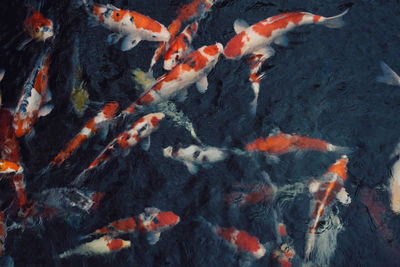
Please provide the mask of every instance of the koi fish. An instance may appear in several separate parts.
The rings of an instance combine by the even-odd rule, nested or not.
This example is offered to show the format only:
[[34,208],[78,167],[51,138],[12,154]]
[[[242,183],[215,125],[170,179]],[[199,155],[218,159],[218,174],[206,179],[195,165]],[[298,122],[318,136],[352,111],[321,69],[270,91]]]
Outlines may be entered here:
[[40,57],[34,69],[25,83],[16,109],[16,113],[14,114],[13,125],[17,138],[30,133],[33,126],[39,117],[48,115],[54,107],[51,104],[43,105],[51,100],[51,95],[48,89],[48,73],[50,61],[50,49],[47,49],[45,53]]
[[29,36],[31,38],[26,40],[19,45],[17,49],[20,50],[27,44],[32,40],[37,41],[45,41],[50,38],[54,37],[53,23],[51,20],[43,16],[39,11],[35,10],[31,10],[31,14],[24,22],[24,30]]
[[327,214],[327,210],[331,208],[336,198],[342,203],[347,205],[351,202],[350,198],[344,187],[347,176],[347,168],[348,158],[344,155],[329,167],[328,171],[324,174],[320,180],[311,182],[309,186],[310,193],[314,193],[314,199],[312,200],[310,209],[311,213],[311,218],[307,235],[307,240],[305,254],[307,260],[314,246],[318,227],[321,222],[323,217]]
[[298,26],[309,24],[322,24],[330,28],[338,28],[344,25],[342,18],[348,11],[348,9],[342,13],[333,17],[324,17],[305,12],[293,12],[280,14],[266,19],[250,26],[243,20],[236,20],[234,24],[234,28],[236,35],[229,41],[225,47],[224,54],[226,58],[236,60],[246,55],[252,54],[254,62],[250,63],[251,69],[249,80],[250,79],[253,91],[255,96],[251,104],[251,110],[252,114],[256,113],[257,102],[260,82],[264,74],[257,75],[258,70],[266,59],[273,56],[275,52],[271,47],[272,43],[284,46],[288,46],[288,40],[284,34]]
[[268,58],[274,54],[273,49],[269,46],[273,43],[281,45],[287,45],[287,40],[284,34],[298,26],[310,24],[322,24],[329,28],[341,28],[344,24],[342,17],[348,12],[348,9],[342,13],[333,17],[324,17],[305,12],[293,12],[280,14],[266,19],[250,26],[242,20],[236,20],[234,24],[234,29],[237,35],[232,38],[227,44],[224,51],[225,57],[229,59],[239,59],[244,56],[249,54],[258,55],[262,55]]
[[[4,160],[13,162],[15,164],[20,165],[20,152],[18,140],[17,140],[13,126],[12,127],[13,116],[9,110],[0,107],[0,152],[1,158]],[[21,173],[15,173],[15,175],[9,176],[10,182],[13,187],[16,191],[19,201],[19,207],[23,207],[26,203],[26,193],[25,186],[24,177],[21,169]]]
[[179,64],[169,72],[159,78],[151,89],[135,102],[131,104],[128,108],[123,111],[123,114],[133,114],[136,110],[142,106],[147,106],[151,104],[157,104],[163,101],[165,101],[175,96],[180,93],[179,100],[185,100],[187,93],[187,87],[195,83],[199,92],[202,93],[206,92],[208,86],[207,75],[214,67],[218,61],[219,56],[223,50],[223,46],[219,43],[214,44],[216,45],[204,46],[189,55]]
[[9,173],[19,174],[23,172],[23,167],[13,162],[1,159],[0,160],[0,174],[11,174]]
[[115,114],[118,110],[119,105],[116,101],[112,101],[104,106],[101,112],[100,112],[91,120],[87,123],[84,127],[73,139],[69,141],[65,149],[60,152],[54,159],[51,163],[52,166],[57,165],[59,166],[75,152],[82,144],[84,142],[95,134],[99,129],[102,123],[108,121],[113,118]]
[[210,163],[214,163],[225,160],[228,155],[227,151],[214,147],[210,147],[206,146],[204,147],[200,147],[195,145],[191,145],[187,147],[180,147],[179,145],[174,147],[170,146],[163,149],[163,153],[164,157],[174,159],[183,162],[191,174],[195,174],[198,170],[198,166],[201,165],[210,166]]
[[[108,36],[108,44],[114,44],[122,38],[121,50],[126,51],[133,48],[143,40],[160,42],[161,41],[168,41],[170,37],[170,34],[165,26],[149,17],[134,11],[120,9],[110,4],[105,5],[97,4],[93,4],[93,8],[92,12],[94,17],[101,25],[114,32]],[[90,14],[91,14],[86,0],[82,0]]]
[[78,185],[82,184],[85,180],[85,176],[86,172],[102,164],[105,164],[112,156],[122,152],[128,153],[130,148],[134,146],[141,141],[144,140],[142,143],[142,147],[146,150],[150,147],[150,134],[155,131],[159,128],[159,122],[166,116],[162,113],[151,113],[146,115],[134,123],[130,130],[124,132],[119,135],[106,146],[106,147],[94,161],[90,164],[88,168],[83,171],[73,182],[74,185]]
[[246,144],[246,151],[260,151],[272,154],[273,155],[279,155],[291,152],[298,151],[304,151],[313,150],[325,152],[336,152],[341,153],[350,152],[349,148],[334,145],[322,140],[315,138],[303,137],[303,136],[287,134],[283,133],[276,129],[266,138],[257,138],[254,142]]
[[244,184],[234,186],[235,188],[239,188],[242,191],[245,189],[249,189],[252,191],[245,193],[245,192],[236,192],[224,195],[224,199],[225,203],[239,205],[237,206],[242,206],[250,204],[258,204],[260,203],[268,205],[274,198],[277,191],[277,187],[272,183],[269,176],[266,172],[262,172],[265,183],[259,184],[253,185],[255,184],[243,185]]
[[392,167],[391,173],[391,177],[389,179],[389,184],[391,200],[391,203],[390,203],[392,211],[396,214],[400,214],[400,160],[397,160]]
[[198,22],[194,22],[186,27],[181,34],[179,34],[171,44],[164,56],[164,70],[170,70],[178,64],[183,58],[187,56],[190,49],[190,45],[197,31],[198,27]]
[[168,42],[162,42],[157,49],[154,54],[150,65],[150,71],[152,68],[158,60],[168,48],[168,47],[173,41],[181,28],[182,24],[188,21],[195,20],[200,20],[204,15],[211,8],[215,1],[216,0],[194,0],[190,4],[182,6],[177,12],[178,16],[168,27],[168,31],[170,35]]
[[260,243],[257,237],[251,236],[248,232],[231,227],[232,228],[224,228],[216,226],[215,229],[217,235],[224,239],[234,250],[241,252],[247,253],[251,255],[256,259],[260,259],[264,256],[266,252],[266,248]]
[[400,86],[400,77],[386,64],[382,61],[381,63],[381,67],[383,74],[384,75],[376,77],[377,82],[385,83],[389,85]]
[[115,239],[109,236],[105,236],[98,239],[88,242],[68,251],[64,252],[59,255],[60,258],[66,258],[75,255],[89,256],[98,255],[104,255],[121,250],[121,249],[131,247],[131,242],[126,240],[120,239]]
[[93,234],[106,234],[111,236],[115,236],[123,234],[136,232],[141,233],[146,233],[148,242],[152,245],[156,244],[159,240],[162,231],[163,232],[169,230],[175,226],[180,222],[180,217],[172,212],[168,211],[161,211],[157,208],[151,207],[147,207],[144,212],[135,217],[131,217],[124,219],[119,220],[111,223],[107,226],[96,230]]

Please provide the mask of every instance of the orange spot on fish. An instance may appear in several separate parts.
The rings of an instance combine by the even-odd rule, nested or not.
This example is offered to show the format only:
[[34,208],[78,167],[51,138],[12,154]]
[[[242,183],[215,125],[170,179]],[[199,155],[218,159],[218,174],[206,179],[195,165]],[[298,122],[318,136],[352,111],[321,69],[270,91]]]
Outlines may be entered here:
[[265,24],[265,21],[261,21],[252,26],[253,31],[267,38],[271,36],[273,31],[277,30],[278,29],[283,29],[287,27],[289,23],[293,23],[297,26],[302,20],[304,16],[304,14],[299,12],[292,12],[294,13],[289,13],[281,14],[277,16],[270,18],[271,23],[269,23]]
[[123,244],[123,240],[121,239],[111,239],[107,244],[108,248],[109,246],[110,251],[116,251],[122,248]]
[[244,31],[242,31],[242,32],[238,34],[229,41],[225,47],[224,52],[225,57],[228,58],[235,58],[240,56],[242,52],[242,48],[243,48],[245,44],[245,40],[243,40],[247,37],[247,33]]
[[104,116],[106,119],[110,119],[114,116],[117,111],[119,106],[118,102],[114,101],[109,103],[104,107],[102,113],[103,111]]
[[[154,101],[154,99],[151,94],[151,91],[150,91],[142,97],[137,101],[137,104],[142,105],[148,105]],[[157,85],[152,89],[157,90]]]
[[211,45],[213,46],[208,46],[204,48],[204,52],[208,55],[213,56],[217,55],[219,51],[218,47],[215,45]]
[[158,125],[158,124],[160,120],[160,119],[155,116],[153,116],[150,121],[154,128],[155,127]]
[[345,181],[347,177],[347,164],[348,160],[347,158],[343,158],[338,160],[337,160],[335,164],[331,165],[327,172],[331,172],[336,174],[340,177],[341,177],[343,181]]
[[279,223],[279,229],[278,229],[280,236],[286,236],[286,227],[281,223]]
[[320,20],[322,17],[323,16],[315,15],[313,17],[313,22],[315,23],[319,21],[320,21]]
[[123,220],[121,220],[111,223],[111,226],[115,228],[116,230],[124,232],[129,232],[135,230],[137,225],[134,218],[130,217],[130,218]]
[[136,12],[130,10],[129,15],[134,18],[133,19],[135,26],[138,28],[144,29],[155,33],[160,33],[162,30],[162,25],[156,21],[152,19],[151,18]]
[[126,10],[123,10],[119,9],[121,10],[116,10],[112,12],[112,18],[115,22],[119,22],[130,12]]
[[93,6],[93,11],[94,15],[98,18],[101,23],[104,22],[104,17],[102,11],[101,13],[101,8],[103,7],[96,5]]
[[179,216],[178,216],[172,212],[160,212],[157,217],[157,218],[159,222],[157,225],[159,227],[171,226],[177,224],[179,221]]
[[258,240],[256,237],[249,235],[249,233],[245,231],[239,231],[238,235],[237,236],[236,242],[235,242],[239,250],[243,250],[248,251],[253,253],[258,251],[260,249],[260,245]]
[[322,140],[314,138],[303,137],[297,136],[293,136],[292,141],[293,146],[298,149],[301,150],[313,150],[326,151],[329,144],[329,143],[326,142]]

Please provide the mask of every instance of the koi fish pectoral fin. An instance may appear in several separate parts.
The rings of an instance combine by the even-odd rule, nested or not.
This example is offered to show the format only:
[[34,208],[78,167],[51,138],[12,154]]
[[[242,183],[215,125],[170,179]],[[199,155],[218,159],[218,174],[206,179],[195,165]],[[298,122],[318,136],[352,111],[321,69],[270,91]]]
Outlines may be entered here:
[[382,61],[381,62],[381,67],[383,74],[384,75],[376,77],[376,81],[378,82],[385,83],[389,85],[393,85],[400,86],[400,77],[386,64]]
[[46,94],[45,103],[46,103],[50,102],[52,99],[52,94],[50,90],[48,88]]
[[133,48],[138,45],[141,40],[140,38],[136,36],[128,35],[123,40],[121,46],[121,50],[123,51],[127,51]]
[[48,105],[44,105],[39,111],[39,112],[38,116],[41,117],[47,116],[53,109],[54,107],[54,105],[50,104],[46,104]]
[[149,135],[148,137],[147,137],[140,142],[140,144],[143,150],[148,151],[150,147],[151,143],[151,140]]
[[147,240],[150,245],[154,245],[155,244],[159,241],[161,233],[159,232],[149,232],[147,235]]
[[190,162],[186,161],[184,161],[184,163],[188,170],[192,175],[197,173],[198,169],[198,167],[194,164]]
[[122,35],[120,34],[114,33],[112,33],[108,35],[107,39],[107,43],[110,45],[112,45],[118,42],[122,37]]
[[288,43],[288,39],[286,35],[281,35],[274,39],[274,43],[277,45],[287,47],[289,42]]
[[347,205],[351,203],[351,199],[348,193],[344,187],[337,193],[336,197],[342,204]]
[[233,25],[235,33],[237,34],[243,31],[247,28],[249,27],[248,23],[245,21],[241,19],[237,19],[236,21],[235,19],[234,25]]
[[196,84],[197,90],[198,88],[199,93],[203,94],[207,91],[208,85],[208,81],[206,76],[202,77]]
[[264,61],[269,58],[273,56],[274,56],[275,52],[275,50],[269,46],[265,46],[267,47],[264,47],[253,52],[253,55],[263,55],[263,59],[262,60]]

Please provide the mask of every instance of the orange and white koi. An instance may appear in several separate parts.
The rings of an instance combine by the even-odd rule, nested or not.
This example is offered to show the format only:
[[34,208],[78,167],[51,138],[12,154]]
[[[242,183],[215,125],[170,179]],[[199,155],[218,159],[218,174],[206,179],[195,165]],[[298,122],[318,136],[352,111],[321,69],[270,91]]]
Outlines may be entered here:
[[23,172],[23,167],[13,162],[1,159],[0,160],[0,174],[8,174],[12,173],[15,174],[19,174]]
[[160,44],[152,58],[150,66],[150,71],[158,60],[164,53],[169,47],[168,47],[173,41],[181,28],[183,23],[193,20],[200,20],[204,15],[211,8],[215,1],[216,0],[194,0],[190,4],[180,7],[177,13],[178,15],[176,19],[169,25],[168,30],[170,34],[170,38],[165,42],[160,43]]
[[75,152],[82,144],[96,133],[102,124],[112,119],[118,110],[119,106],[118,102],[112,101],[104,106],[101,112],[98,113],[93,119],[89,121],[79,133],[71,140],[68,143],[64,150],[61,151],[54,159],[51,163],[51,165],[57,165],[59,166]]
[[[20,152],[18,140],[17,140],[14,129],[12,125],[13,116],[9,110],[0,107],[0,152],[1,158],[7,161],[10,161],[19,165],[20,165]],[[19,201],[19,207],[23,207],[26,203],[26,193],[25,186],[24,177],[22,173],[16,173],[16,175],[8,176],[11,184],[16,191]]]
[[51,95],[48,91],[48,73],[50,62],[50,49],[47,49],[45,53],[40,57],[34,69],[25,83],[14,115],[13,124],[16,136],[19,137],[30,133],[34,124],[40,116],[44,116],[50,113],[53,108],[53,105],[43,105],[51,100]]
[[20,44],[17,49],[19,50],[21,49],[32,40],[37,41],[45,41],[50,38],[54,36],[53,22],[49,19],[43,16],[39,11],[35,10],[31,10],[31,14],[24,22],[24,29],[31,39],[29,39]]
[[249,189],[251,190],[248,192],[234,192],[229,194],[225,194],[224,199],[225,203],[229,203],[227,204],[242,206],[250,204],[260,204],[269,205],[274,198],[277,191],[277,187],[272,183],[267,173],[263,172],[264,183],[260,184],[250,184],[246,185],[244,184],[234,185],[234,189],[240,189],[240,191],[246,191]]
[[79,246],[75,248],[64,252],[59,255],[60,258],[66,258],[75,255],[89,256],[98,255],[104,255],[118,251],[124,248],[127,248],[131,246],[131,242],[126,240],[120,239],[115,239],[109,236],[105,236],[100,238],[86,243]]
[[186,27],[181,34],[179,34],[171,44],[164,56],[164,70],[170,70],[178,64],[182,59],[188,55],[190,49],[190,45],[197,31],[198,27],[198,22],[194,22]]
[[170,146],[163,149],[163,153],[164,157],[165,157],[180,161],[184,163],[190,173],[193,174],[197,173],[199,164],[208,167],[212,166],[210,164],[225,160],[228,155],[227,150],[220,149],[215,147],[211,147],[207,146],[201,147],[195,145],[191,145],[187,147],[182,147],[179,145],[175,146]]
[[347,178],[347,168],[348,158],[344,155],[329,167],[328,171],[323,175],[321,179],[310,183],[309,188],[310,192],[314,194],[314,198],[311,202],[310,210],[311,212],[311,218],[307,234],[307,238],[305,253],[305,258],[308,259],[314,247],[318,227],[320,224],[323,217],[327,214],[327,210],[331,208],[331,207],[337,198],[342,204],[349,204],[351,200],[344,187],[344,184]]
[[262,55],[266,57],[270,57],[274,54],[273,49],[269,47],[273,42],[282,45],[287,45],[287,40],[283,35],[296,27],[309,24],[321,24],[331,28],[338,28],[344,25],[342,18],[348,11],[348,9],[342,13],[333,17],[325,17],[305,12],[293,12],[280,14],[266,19],[250,26],[242,20],[236,20],[234,24],[234,29],[237,35],[232,38],[227,44],[224,51],[225,57],[229,59],[239,59],[244,56],[249,54],[258,55]]
[[[157,21],[149,17],[134,11],[120,9],[110,4],[105,5],[97,4],[93,4],[92,12],[88,12],[95,17],[98,22],[106,28],[114,32],[108,36],[108,42],[112,45],[122,38],[121,50],[126,51],[131,49],[138,45],[140,41],[144,40],[160,42],[169,41],[170,35],[166,27]],[[86,0],[82,0],[88,10],[89,8]]]
[[93,234],[105,234],[113,236],[116,236],[121,234],[137,232],[146,234],[148,242],[152,245],[158,242],[162,231],[163,232],[169,230],[175,226],[180,222],[180,217],[172,212],[170,211],[162,211],[157,208],[151,207],[147,207],[144,212],[140,214],[135,217],[131,217],[124,219],[119,220],[111,223],[107,226],[96,230]]
[[74,185],[80,185],[85,179],[85,173],[90,170],[101,165],[106,163],[112,156],[124,151],[126,154],[132,146],[134,146],[141,141],[144,140],[142,147],[147,150],[150,146],[150,134],[157,130],[159,127],[159,122],[166,116],[162,113],[151,113],[146,115],[134,123],[130,130],[124,132],[119,135],[106,146],[106,147],[94,161],[90,164],[88,168],[83,171],[73,182]]
[[389,85],[400,86],[400,76],[393,71],[387,64],[382,61],[381,63],[381,67],[383,75],[381,76],[376,77],[376,79],[378,82],[385,83]]
[[259,151],[269,153],[275,155],[279,155],[291,152],[298,151],[304,151],[313,150],[325,152],[336,152],[341,153],[350,152],[349,148],[334,145],[320,139],[300,136],[295,134],[286,134],[276,129],[266,138],[259,138],[252,142],[247,144],[245,149],[248,151]]
[[224,239],[234,250],[244,253],[248,253],[256,259],[260,259],[264,256],[266,252],[266,248],[259,241],[257,237],[251,236],[248,232],[231,227],[232,228],[224,228],[216,226],[215,229],[217,235]]
[[223,50],[223,46],[219,43],[214,44],[216,45],[204,46],[189,55],[179,64],[169,72],[158,79],[151,89],[146,92],[143,96],[129,106],[123,113],[127,114],[131,114],[135,112],[136,108],[140,108],[142,106],[147,106],[151,104],[157,104],[163,101],[165,101],[175,96],[180,92],[180,99],[183,100],[186,96],[187,93],[186,88],[195,83],[199,92],[201,93],[205,93],[208,86],[207,75],[214,67],[218,61],[219,56]]
[[266,59],[273,56],[275,52],[270,46],[273,42],[278,45],[287,46],[288,42],[284,34],[298,26],[309,24],[322,24],[330,28],[337,28],[342,27],[344,23],[342,17],[349,11],[347,10],[342,13],[333,17],[324,17],[305,12],[293,12],[280,14],[266,19],[250,26],[244,20],[236,20],[234,24],[234,28],[236,35],[229,41],[225,47],[224,54],[227,59],[239,59],[246,55],[252,54],[253,56],[250,60],[250,68],[251,66],[250,77],[251,85],[255,96],[251,104],[251,110],[254,115],[256,111],[260,82],[264,74],[257,75],[258,70]]

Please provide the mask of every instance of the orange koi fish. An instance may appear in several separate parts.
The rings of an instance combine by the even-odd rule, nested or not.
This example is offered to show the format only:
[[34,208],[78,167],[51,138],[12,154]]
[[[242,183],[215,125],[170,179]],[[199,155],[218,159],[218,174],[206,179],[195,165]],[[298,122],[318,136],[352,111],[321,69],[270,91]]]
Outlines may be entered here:
[[264,256],[266,252],[266,248],[260,243],[257,237],[251,236],[248,232],[236,229],[232,227],[230,228],[224,228],[216,226],[215,230],[218,236],[222,237],[234,250],[241,252],[248,253],[256,259],[260,259]]
[[314,199],[312,200],[310,209],[311,213],[311,218],[307,234],[307,238],[305,253],[305,258],[308,259],[314,246],[318,227],[324,217],[328,213],[326,212],[334,203],[337,198],[342,204],[349,204],[351,200],[344,187],[347,176],[347,168],[348,158],[344,155],[329,167],[328,171],[324,174],[320,180],[311,182],[309,186],[310,192],[314,194]]
[[198,27],[198,22],[194,22],[186,27],[181,34],[179,34],[171,44],[164,56],[164,70],[170,70],[178,64],[183,58],[187,56],[190,49],[190,45],[197,31]]
[[180,99],[184,100],[188,92],[183,90],[195,83],[199,92],[202,93],[206,92],[208,86],[207,75],[214,67],[218,61],[219,55],[223,52],[223,47],[219,42],[218,44],[207,46],[203,46],[189,55],[179,64],[168,73],[158,79],[151,89],[147,91],[147,93],[129,106],[123,113],[126,114],[133,114],[136,110],[142,106],[147,106],[151,104],[157,104],[163,101],[165,101],[175,96],[180,92]]
[[170,38],[165,42],[160,43],[160,44],[152,58],[150,66],[150,71],[158,60],[168,48],[168,47],[173,41],[181,28],[182,24],[188,21],[193,20],[198,20],[202,18],[206,12],[208,12],[212,5],[214,4],[215,0],[194,0],[190,4],[182,6],[177,12],[178,16],[168,27],[168,31],[170,34]]
[[54,107],[51,105],[43,105],[51,100],[51,95],[48,90],[48,73],[50,61],[50,49],[47,49],[45,53],[40,57],[34,69],[25,83],[14,115],[13,124],[16,136],[19,137],[30,133],[33,126],[39,117],[48,115]]
[[52,166],[57,165],[59,166],[75,152],[84,142],[95,134],[98,130],[101,124],[112,119],[118,110],[119,104],[114,101],[105,105],[101,112],[100,112],[91,120],[87,123],[84,127],[73,139],[69,141],[65,149],[60,152],[54,159],[51,163]]
[[340,153],[349,152],[349,149],[345,147],[337,146],[331,144],[325,141],[319,139],[300,136],[293,134],[294,135],[282,133],[278,130],[274,130],[267,138],[257,138],[254,142],[246,144],[246,151],[259,151],[269,153],[275,155],[279,155],[291,152],[298,151],[302,151],[315,150],[325,152],[338,152]]
[[131,247],[131,242],[126,240],[120,239],[115,239],[109,236],[105,236],[98,239],[88,242],[68,251],[64,252],[59,255],[60,258],[65,258],[69,257],[73,255],[91,256],[98,255],[104,255],[121,250],[121,249]]
[[[18,140],[17,140],[14,129],[12,125],[13,116],[9,110],[0,107],[0,151],[1,151],[0,155],[3,160],[10,161],[15,164],[20,165],[20,152]],[[16,171],[16,175],[8,176],[11,184],[16,191],[19,201],[19,207],[23,207],[26,203],[26,194],[24,178],[23,174]]]
[[237,35],[230,40],[225,47],[224,54],[226,58],[236,60],[246,55],[253,54],[250,64],[251,68],[250,79],[253,91],[255,96],[251,104],[251,111],[254,115],[256,111],[260,80],[264,74],[257,75],[258,70],[266,59],[273,56],[275,52],[271,47],[272,43],[284,46],[288,46],[288,40],[284,34],[298,26],[310,24],[322,24],[330,28],[338,28],[344,25],[342,18],[348,11],[347,10],[336,16],[328,18],[305,12],[293,12],[280,14],[266,19],[250,26],[244,20],[236,20],[234,24],[234,29]]
[[25,32],[29,35],[30,39],[27,40],[20,44],[17,49],[20,50],[27,44],[32,40],[37,41],[45,41],[50,38],[54,37],[53,22],[49,19],[44,17],[39,11],[35,10],[31,10],[31,14],[24,22],[24,28]]
[[146,233],[148,242],[152,245],[158,243],[162,231],[163,232],[169,230],[180,222],[180,217],[172,212],[168,211],[161,211],[157,208],[151,207],[147,207],[144,212],[135,217],[131,217],[124,219],[119,220],[111,223],[107,226],[96,230],[93,234],[105,234],[113,236],[116,236],[121,234],[137,232],[140,233]]
[[146,115],[134,123],[130,130],[124,132],[119,135],[106,146],[106,147],[94,161],[90,164],[88,168],[83,171],[73,182],[74,185],[79,185],[83,183],[85,179],[85,175],[87,171],[107,162],[112,156],[124,151],[127,153],[131,147],[135,145],[144,139],[146,139],[142,147],[147,150],[150,146],[150,134],[155,131],[159,128],[159,122],[166,116],[162,113],[152,113],[147,115]]
[[237,185],[233,187],[240,189],[242,191],[245,189],[250,189],[250,192],[236,192],[224,195],[224,199],[225,203],[235,205],[242,206],[250,204],[260,204],[269,205],[274,198],[277,190],[277,188],[271,181],[267,173],[263,172],[263,176],[266,183],[261,184]]
[[[106,28],[114,32],[108,36],[108,42],[112,45],[122,38],[121,50],[125,51],[129,50],[138,45],[141,40],[153,41],[160,42],[169,41],[170,35],[166,27],[160,23],[144,15],[134,11],[121,9],[109,4],[105,5],[97,4],[93,4],[92,12],[88,12],[93,15],[98,22]],[[82,0],[88,11],[89,8],[86,0]]]
[[1,159],[0,160],[0,174],[8,174],[12,173],[17,174],[21,174],[23,171],[23,167],[13,162]]

